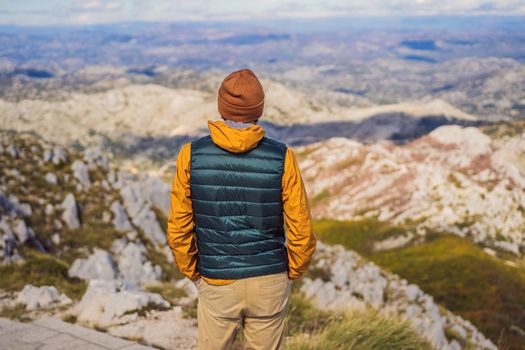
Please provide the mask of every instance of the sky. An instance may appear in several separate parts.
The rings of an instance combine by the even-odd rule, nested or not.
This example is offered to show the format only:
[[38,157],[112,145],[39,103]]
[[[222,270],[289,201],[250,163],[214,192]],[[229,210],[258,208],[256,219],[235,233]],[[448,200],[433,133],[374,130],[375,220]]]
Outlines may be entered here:
[[176,22],[181,21],[222,21],[278,19],[297,18],[301,19],[314,18],[325,18],[347,16],[401,16],[450,15],[525,15],[525,0],[500,0],[496,1],[454,0],[294,0],[287,1],[267,0],[252,1],[240,0],[156,0],[152,1],[142,0],[0,0],[0,24],[33,25],[84,25],[130,21]]

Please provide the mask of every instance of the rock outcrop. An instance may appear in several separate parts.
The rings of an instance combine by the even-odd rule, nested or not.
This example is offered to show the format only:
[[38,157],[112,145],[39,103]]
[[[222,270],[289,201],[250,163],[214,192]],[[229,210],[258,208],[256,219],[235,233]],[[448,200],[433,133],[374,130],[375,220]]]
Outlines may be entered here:
[[121,188],[120,192],[126,210],[134,225],[140,228],[153,243],[160,246],[166,244],[166,234],[162,230],[159,224],[156,216],[149,201],[144,196],[140,188],[140,184],[132,184]]
[[[330,309],[336,311],[348,308],[362,308],[371,307],[386,313],[393,314],[410,321],[416,330],[421,334],[437,349],[450,350],[461,349],[460,344],[469,344],[477,349],[497,349],[495,345],[480,332],[469,322],[439,307],[430,295],[425,294],[420,288],[393,274],[383,271],[373,263],[367,262],[355,252],[346,250],[341,246],[328,246],[319,241],[314,258],[316,262],[311,266],[326,271],[325,275],[329,276],[329,280],[304,278],[303,283],[300,289],[305,296],[313,299],[317,306],[322,309]],[[451,339],[447,338],[446,334],[447,330],[453,330],[457,338]]]
[[170,304],[158,294],[143,292],[138,289],[132,284],[116,281],[91,280],[87,290],[81,300],[75,307],[73,312],[76,316],[79,322],[100,327],[106,327],[113,325],[127,323],[130,319],[136,319],[138,315],[134,314],[145,308],[160,309],[170,308]]
[[78,208],[77,203],[75,197],[72,193],[66,195],[65,200],[61,203],[61,207],[63,210],[62,218],[66,225],[71,229],[75,229],[79,228],[81,224],[80,221]]
[[111,204],[111,208],[113,215],[113,224],[117,230],[124,232],[130,231],[134,229],[133,228],[127,216],[126,212],[124,208],[120,203],[121,202],[114,202]]
[[112,246],[112,250],[117,258],[119,274],[120,278],[129,281],[144,285],[157,282],[161,279],[162,273],[162,268],[158,265],[154,265],[147,259],[146,254],[147,250],[145,246],[141,243],[130,242],[125,238],[114,241]]
[[85,259],[79,259],[75,260],[68,272],[69,277],[77,277],[86,280],[91,280],[95,279],[104,280],[114,280],[117,276],[117,272],[116,265],[111,254],[104,250],[100,249],[95,249],[94,253]]
[[15,302],[18,304],[23,304],[28,311],[66,305],[72,303],[71,299],[57,290],[54,286],[44,286],[38,287],[28,284],[19,292]]
[[84,188],[88,188],[91,186],[91,182],[89,172],[88,166],[82,161],[80,160],[76,160],[72,163],[71,168],[75,177]]

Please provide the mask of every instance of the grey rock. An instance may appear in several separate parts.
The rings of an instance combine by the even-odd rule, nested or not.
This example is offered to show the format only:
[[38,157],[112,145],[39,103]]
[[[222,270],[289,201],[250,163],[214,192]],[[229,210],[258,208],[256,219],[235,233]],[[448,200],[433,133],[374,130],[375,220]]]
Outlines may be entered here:
[[140,188],[141,188],[144,196],[149,203],[155,207],[158,208],[165,213],[169,212],[170,199],[169,194],[171,189],[170,185],[166,183],[157,177],[148,176],[143,181],[142,179]]
[[408,305],[405,310],[405,318],[408,319],[412,319],[414,318],[422,312],[421,308],[417,305],[411,304],[412,305]]
[[179,280],[173,285],[177,288],[180,288],[184,290],[190,300],[194,300],[197,299],[198,295],[198,291],[195,285],[191,280],[187,278],[184,278]]
[[20,171],[16,169],[6,169],[6,174],[18,179],[18,178],[22,178],[21,175]]
[[460,344],[455,340],[452,340],[451,344],[450,342],[450,349],[453,350],[460,350],[462,349]]
[[421,296],[422,292],[419,288],[419,287],[413,284],[412,284],[405,288],[406,295],[408,300],[412,302],[417,300],[419,296],[420,294]]
[[154,207],[159,209],[165,213],[169,212],[169,193],[171,189],[170,184],[165,183],[161,178],[143,174],[134,174],[123,171],[118,171],[118,180],[115,180],[116,175],[112,174],[113,186],[121,189],[125,187],[135,187],[140,192],[142,199]]
[[160,308],[167,308],[171,305],[159,295],[154,293],[148,293],[140,291],[134,285],[120,281],[91,280],[87,290],[79,303],[74,310],[77,320],[83,323],[105,327],[112,325],[124,323],[123,317],[127,314],[141,309],[147,306],[153,305]]
[[174,260],[173,253],[169,245],[167,245],[163,247],[162,250],[164,254],[167,259],[168,263],[174,263]]
[[300,291],[304,294],[306,298],[312,298],[316,296],[322,287],[324,283],[319,277],[312,281],[310,278],[306,277],[304,278],[304,282],[302,285]]
[[75,197],[72,193],[69,193],[61,204],[61,208],[64,210],[62,216],[63,220],[70,229],[76,229],[80,227],[80,222],[78,209]]
[[429,328],[426,332],[430,339],[429,339],[431,343],[434,347],[438,349],[442,349],[447,348],[448,344],[443,328],[440,324],[434,323]]
[[466,338],[467,336],[467,332],[463,327],[458,324],[456,324],[452,326],[451,329],[452,332],[458,335],[462,338]]
[[16,159],[19,158],[20,154],[20,152],[18,148],[11,144],[7,147],[6,151],[12,158]]
[[102,150],[98,147],[93,147],[86,149],[84,152],[84,159],[87,163],[90,169],[96,168],[98,166],[105,170],[109,170],[109,163],[107,158],[103,155]]
[[108,181],[104,179],[104,180],[101,181],[101,185],[106,191],[110,191],[111,189],[111,187]]
[[24,217],[28,217],[32,215],[32,209],[30,205],[26,203],[21,203],[16,196],[12,195],[6,196],[0,191],[0,206],[4,211],[4,213],[10,216],[15,217],[20,216]]
[[34,238],[34,233],[27,226],[24,220],[18,220],[14,226],[13,231],[18,241],[22,244],[26,243],[28,241],[33,238]]
[[89,188],[91,186],[91,182],[87,165],[83,162],[79,160],[75,160],[72,164],[71,166],[73,173],[75,177],[85,188]]
[[0,220],[0,258],[7,260],[6,262],[10,263],[13,256],[17,255],[17,251],[16,249],[18,244],[14,234],[13,233],[8,222],[6,220],[4,216]]
[[107,178],[108,182],[113,186],[115,186],[117,182],[117,176],[115,172],[116,171],[110,170],[108,173]]
[[15,208],[17,213],[24,217],[30,217],[32,214],[32,210],[31,206],[27,203],[17,203],[16,208]]
[[116,201],[111,204],[111,209],[114,215],[113,224],[116,229],[123,232],[131,231],[133,228],[128,218],[124,207],[117,201]]
[[352,266],[344,266],[348,263],[344,261],[346,260],[341,259],[337,259],[334,263],[331,269],[332,277],[332,281],[334,282],[336,286],[341,287],[342,287],[349,283],[349,273],[348,273],[352,268]]
[[95,279],[106,280],[114,280],[117,276],[117,272],[113,258],[107,251],[101,249],[95,248],[94,253],[86,259],[76,259],[67,274],[71,277],[77,277],[84,280],[91,280]]
[[128,214],[132,218],[132,222],[143,231],[147,238],[151,240],[155,245],[162,246],[166,245],[166,235],[162,230],[157,220],[155,213],[151,210],[151,206],[144,197],[138,185],[134,185],[132,186],[127,186],[122,188],[120,192],[123,199],[125,208]]
[[68,158],[66,152],[61,148],[57,146],[57,147],[54,148],[53,153],[52,160],[53,164],[58,165],[59,165],[66,162]]
[[128,243],[128,240],[124,237],[123,237],[113,241],[112,245],[111,250],[116,256],[120,255]]
[[146,284],[156,282],[161,279],[162,271],[159,265],[154,266],[150,261],[148,261],[145,255],[146,249],[143,245],[130,242],[123,246],[123,240],[118,240],[112,245],[112,250],[119,253],[117,261],[121,279],[127,280],[141,284]]
[[494,244],[497,247],[507,252],[509,252],[519,256],[520,254],[519,244],[503,241],[495,241]]
[[102,220],[103,222],[108,223],[111,221],[111,213],[108,211],[104,211],[102,215]]
[[55,228],[60,229],[63,227],[63,226],[60,220],[56,219],[55,219],[53,223],[55,227]]
[[54,233],[51,237],[52,242],[56,245],[59,245],[61,241],[61,239],[59,233]]
[[130,241],[134,241],[138,238],[138,234],[137,231],[134,230],[129,232],[126,235],[127,239]]
[[52,204],[48,203],[49,204],[46,204],[45,209],[45,213],[48,217],[49,216],[53,214],[55,210]]
[[43,161],[46,162],[51,162],[53,158],[53,154],[51,150],[49,149],[45,149],[43,155]]
[[65,295],[60,293],[54,286],[46,286],[36,287],[30,284],[27,284],[18,295],[16,299],[16,303],[25,305],[26,310],[33,310],[50,307],[71,304],[72,300]]
[[58,184],[58,178],[56,174],[52,173],[46,173],[45,178],[46,181],[51,184],[56,185]]

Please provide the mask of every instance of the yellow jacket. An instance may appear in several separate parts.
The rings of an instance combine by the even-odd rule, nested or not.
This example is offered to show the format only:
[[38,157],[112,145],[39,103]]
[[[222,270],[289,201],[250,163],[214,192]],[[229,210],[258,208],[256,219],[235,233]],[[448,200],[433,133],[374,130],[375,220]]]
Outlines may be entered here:
[[[282,180],[282,196],[284,217],[287,228],[287,247],[289,264],[288,277],[295,280],[306,271],[316,247],[316,238],[313,231],[310,210],[304,185],[296,158],[292,149],[288,147],[285,159],[285,167]],[[170,209],[167,228],[167,234],[168,242],[178,269],[186,276],[194,281],[201,277],[197,270],[197,259],[198,253],[196,242],[194,227],[190,186],[190,165],[191,143],[185,143],[179,152],[176,163],[176,171],[172,184],[172,189],[170,195]],[[240,129],[232,128],[222,121],[208,121],[208,125],[212,139],[220,147],[232,152],[245,152],[255,147],[265,134],[265,130],[259,124]],[[222,285],[236,281],[202,277],[204,281],[211,284]]]

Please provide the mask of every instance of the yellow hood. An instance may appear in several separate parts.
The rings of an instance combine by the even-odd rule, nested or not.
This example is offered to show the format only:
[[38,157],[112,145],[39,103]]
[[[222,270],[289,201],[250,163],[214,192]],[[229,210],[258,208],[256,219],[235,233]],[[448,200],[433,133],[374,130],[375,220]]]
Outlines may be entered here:
[[265,134],[265,130],[259,125],[255,124],[245,128],[234,128],[229,126],[223,121],[213,121],[209,120],[208,125],[213,142],[220,147],[228,151],[238,153],[245,152],[255,147]]

